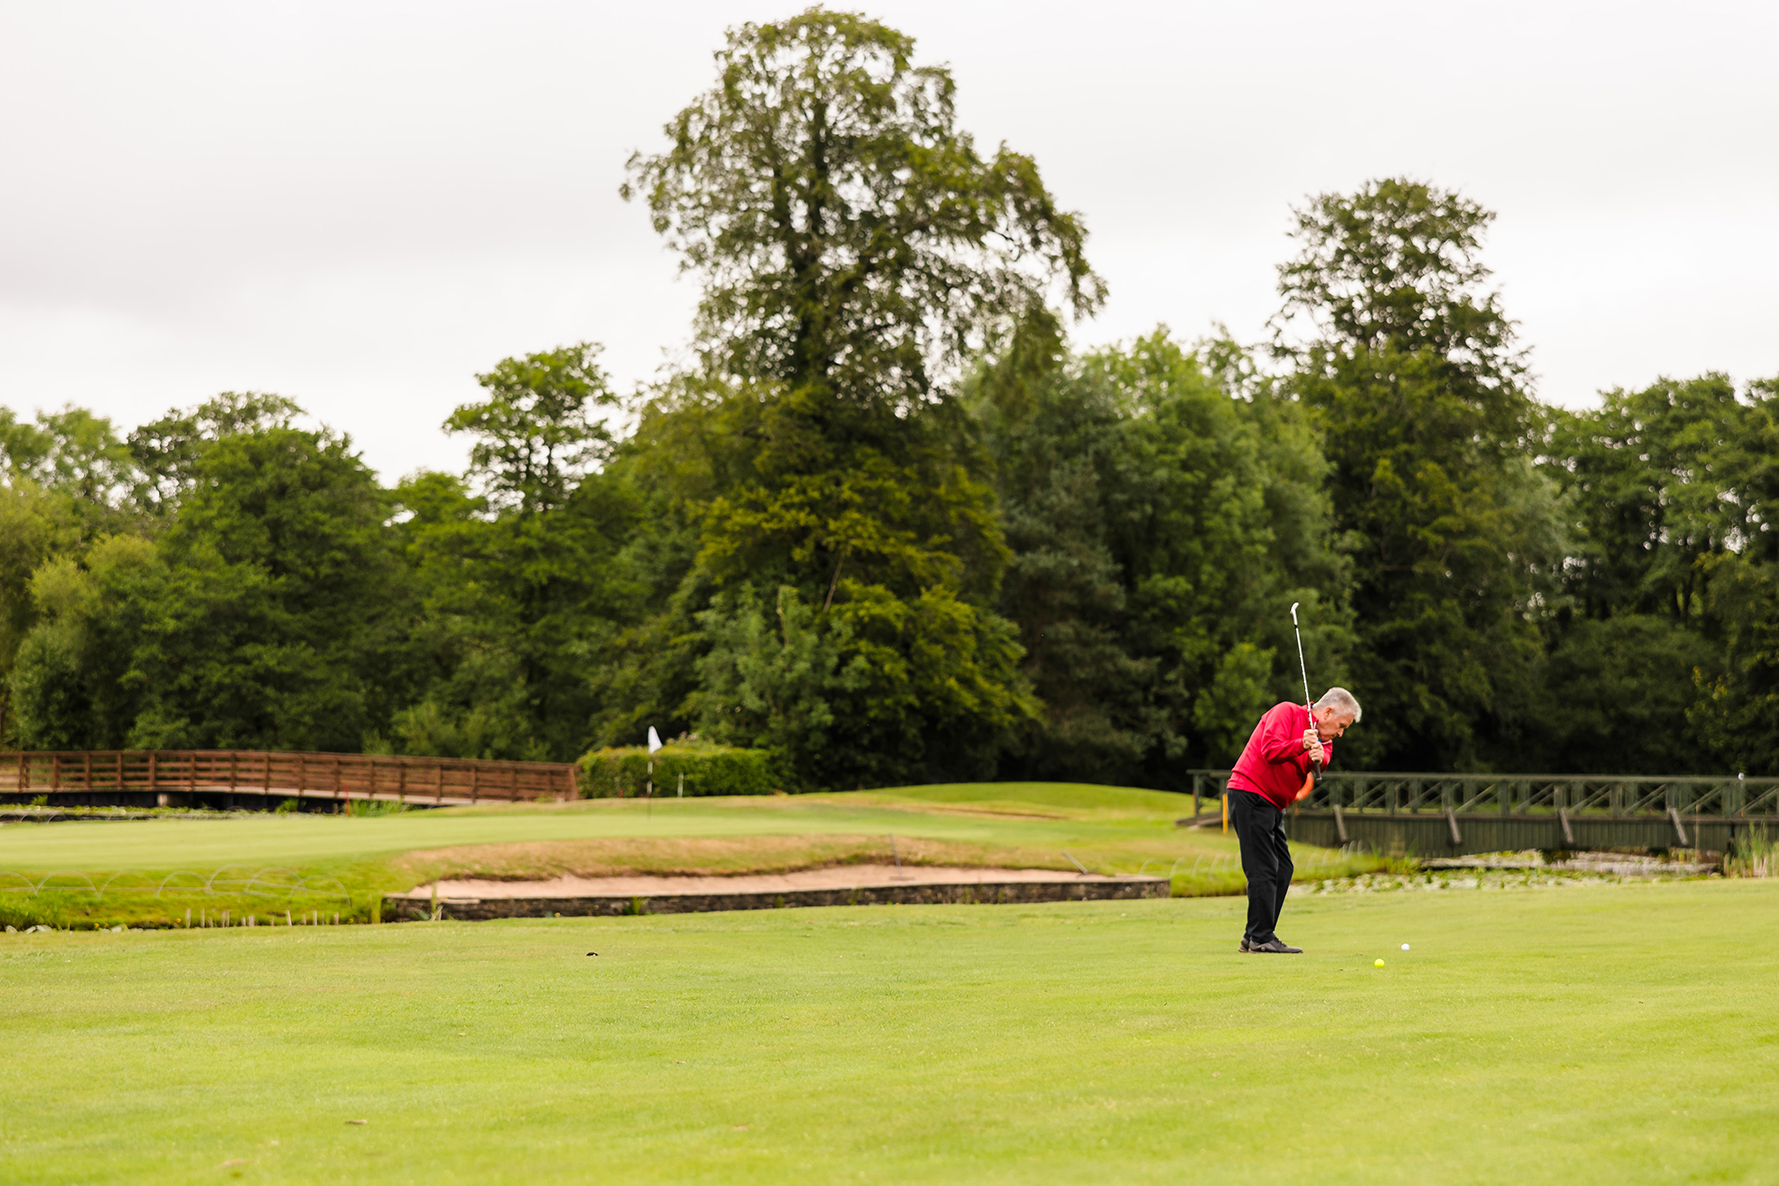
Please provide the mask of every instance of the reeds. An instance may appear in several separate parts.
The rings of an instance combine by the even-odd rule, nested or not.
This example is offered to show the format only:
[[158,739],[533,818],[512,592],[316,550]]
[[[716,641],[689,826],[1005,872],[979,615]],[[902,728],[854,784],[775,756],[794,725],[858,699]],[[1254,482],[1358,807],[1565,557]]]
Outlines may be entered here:
[[1779,838],[1770,837],[1763,825],[1753,825],[1745,838],[1738,839],[1732,852],[1726,854],[1722,867],[1725,877],[1744,877],[1759,878],[1779,876]]

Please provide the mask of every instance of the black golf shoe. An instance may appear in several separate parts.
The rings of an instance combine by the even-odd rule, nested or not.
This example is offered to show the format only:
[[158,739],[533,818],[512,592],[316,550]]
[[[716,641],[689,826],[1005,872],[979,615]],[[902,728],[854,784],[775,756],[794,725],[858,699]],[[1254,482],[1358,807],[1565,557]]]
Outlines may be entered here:
[[1258,945],[1251,945],[1246,949],[1255,953],[1297,954],[1302,953],[1303,949],[1286,944],[1275,936],[1274,938]]
[[1249,939],[1245,936],[1241,941],[1238,949],[1240,953],[1250,953],[1253,949]]

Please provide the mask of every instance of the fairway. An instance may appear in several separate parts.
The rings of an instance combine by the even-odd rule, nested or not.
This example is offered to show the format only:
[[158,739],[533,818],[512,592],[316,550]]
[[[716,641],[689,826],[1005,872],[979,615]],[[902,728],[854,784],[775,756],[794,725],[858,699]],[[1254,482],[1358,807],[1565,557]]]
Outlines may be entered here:
[[22,1182],[1182,1182],[1466,1182],[1779,1181],[1779,893],[1769,882],[1696,882],[1517,891],[1304,897],[1288,905],[1283,933],[1310,949],[1303,957],[1238,956],[1240,899],[1185,899],[1024,907],[889,907],[492,923],[4,937],[0,976],[10,1020],[0,1179]]

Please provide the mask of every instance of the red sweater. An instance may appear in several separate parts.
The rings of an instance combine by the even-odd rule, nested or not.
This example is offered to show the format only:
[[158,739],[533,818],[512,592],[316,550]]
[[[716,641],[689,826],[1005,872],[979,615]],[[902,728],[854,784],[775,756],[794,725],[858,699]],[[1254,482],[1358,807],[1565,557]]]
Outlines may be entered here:
[[[1228,787],[1257,793],[1281,808],[1288,808],[1302,788],[1311,766],[1311,757],[1303,745],[1303,733],[1312,726],[1310,712],[1305,706],[1282,701],[1266,712],[1257,725],[1230,775]],[[1324,765],[1332,762],[1332,741],[1323,741]]]

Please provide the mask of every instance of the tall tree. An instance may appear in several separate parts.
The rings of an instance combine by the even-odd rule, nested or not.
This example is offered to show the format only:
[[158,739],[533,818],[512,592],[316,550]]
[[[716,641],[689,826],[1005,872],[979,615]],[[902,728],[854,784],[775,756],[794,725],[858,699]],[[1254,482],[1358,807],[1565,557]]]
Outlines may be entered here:
[[139,483],[139,475],[127,445],[118,436],[110,420],[70,404],[57,412],[38,412],[33,423],[23,423],[9,410],[0,408],[0,464],[9,482],[32,484],[59,500],[78,528],[83,546],[108,533],[134,530],[137,526],[130,496]]
[[1779,773],[1779,746],[1773,742],[1773,709],[1779,702],[1779,379],[1751,382],[1741,391],[1723,374],[1709,374],[1683,381],[1663,379],[1642,391],[1609,391],[1600,410],[1564,416],[1556,437],[1560,468],[1591,545],[1569,572],[1586,619],[1569,627],[1575,634],[1637,622],[1662,631],[1686,649],[1685,666],[1642,661],[1636,667],[1646,695],[1669,710],[1653,732],[1677,739],[1666,760],[1698,754],[1693,763],[1762,774]]
[[60,558],[41,568],[32,583],[45,615],[26,639],[13,678],[22,730],[37,742],[157,748],[275,748],[357,750],[403,696],[396,643],[409,615],[387,525],[389,502],[348,442],[331,434],[278,428],[221,438],[197,453],[177,516],[158,541],[112,540],[95,548],[84,566]]
[[638,524],[629,486],[598,471],[613,442],[601,412],[618,404],[592,342],[506,359],[478,378],[488,399],[456,408],[443,427],[473,437],[469,475],[480,493],[450,475],[423,472],[404,481],[396,492],[404,513],[397,531],[423,603],[409,642],[425,682],[422,697],[396,714],[386,743],[405,752],[488,758],[568,760],[584,750],[595,708],[588,675],[640,602],[618,554]]
[[1368,707],[1367,729],[1352,738],[1355,757],[1403,769],[1437,769],[1499,761],[1512,764],[1533,712],[1539,647],[1529,615],[1560,553],[1559,525],[1550,483],[1529,464],[1540,423],[1513,330],[1494,293],[1478,292],[1490,273],[1480,260],[1482,237],[1494,215],[1460,195],[1413,181],[1386,178],[1349,195],[1321,194],[1295,213],[1300,254],[1280,267],[1281,310],[1275,320],[1275,349],[1294,364],[1293,390],[1313,411],[1324,436],[1336,524],[1354,546],[1355,689]]
[[1259,377],[1241,351],[1226,341],[1187,351],[1163,329],[1130,344],[1070,357],[1040,348],[1025,358],[1012,350],[984,372],[975,389],[1014,555],[999,604],[1020,629],[1025,669],[1046,706],[1044,722],[1028,729],[1006,768],[1013,775],[1180,785],[1184,765],[1233,761],[1259,713],[1282,697],[1302,695],[1287,607],[1301,600],[1318,678],[1337,679],[1346,635],[1345,566],[1334,550],[1322,482],[1326,468],[1300,408]]
[[913,64],[914,39],[860,15],[813,8],[787,21],[734,28],[716,57],[720,82],[667,124],[668,152],[633,155],[624,195],[645,197],[656,228],[704,284],[697,329],[715,370],[744,379],[770,378],[815,397],[904,413],[933,396],[946,368],[962,360],[985,331],[1042,307],[1051,283],[1078,313],[1094,308],[1104,293],[1083,252],[1085,233],[1077,217],[1058,209],[1031,158],[1002,148],[985,160],[955,123],[955,86],[946,68]]
[[1625,613],[1660,613],[1683,627],[1705,613],[1706,558],[1728,552],[1769,551],[1776,546],[1769,522],[1779,470],[1772,448],[1770,411],[1756,388],[1743,400],[1728,376],[1713,373],[1682,381],[1663,379],[1640,391],[1607,390],[1597,410],[1553,413],[1550,468],[1568,495],[1577,519],[1578,549],[1564,579],[1586,617],[1602,619]]
[[54,412],[40,412],[29,422],[10,409],[0,406],[0,746],[11,744],[19,738],[13,686],[19,648],[40,620],[40,601],[32,593],[32,575],[57,557],[76,558],[111,533],[135,531],[139,526],[128,499],[138,477],[130,455],[109,420],[72,405]]
[[[982,768],[1010,723],[1032,711],[1019,682],[1011,629],[990,607],[1006,554],[967,421],[950,399],[968,353],[1056,302],[1083,313],[1099,303],[1104,287],[1085,262],[1083,226],[1045,190],[1033,160],[1004,148],[985,158],[955,123],[954,83],[944,68],[915,65],[911,38],[855,14],[812,9],[786,22],[733,28],[717,58],[719,82],[668,124],[668,151],[634,156],[625,195],[646,199],[655,225],[705,285],[696,325],[701,370],[678,380],[644,417],[635,453],[639,463],[664,439],[698,442],[692,499],[676,475],[665,476],[663,501],[695,501],[699,550],[680,582],[670,615],[649,637],[685,639],[672,666],[684,672],[699,654],[733,655],[732,677],[711,675],[709,689],[744,689],[741,672],[771,670],[733,649],[750,639],[780,655],[796,651],[788,623],[773,643],[752,621],[769,602],[791,619],[808,606],[815,640],[828,638],[852,684],[838,688],[846,721],[805,776],[832,786]],[[783,729],[664,676],[652,682],[659,712],[752,738],[782,737]]]
[[18,705],[17,730],[21,745],[42,749],[117,749],[132,745],[132,732],[143,701],[143,680],[130,678],[130,669],[143,632],[143,595],[158,592],[168,576],[152,542],[128,535],[103,538],[77,561],[67,553],[47,560],[32,576],[31,588],[39,619],[21,645],[10,683]]
[[140,475],[134,498],[144,511],[160,517],[170,517],[196,478],[198,459],[207,448],[224,438],[289,428],[304,411],[295,401],[275,394],[252,392],[226,392],[190,409],[175,409],[129,433],[127,447]]
[[1767,384],[1752,384],[1741,394],[1724,374],[1708,374],[1687,380],[1662,379],[1641,390],[1607,390],[1598,409],[1554,412],[1545,466],[1562,488],[1575,542],[1562,571],[1562,592],[1548,618],[1548,703],[1541,713],[1551,768],[1660,773],[1732,762],[1744,769],[1766,767],[1759,746],[1747,744],[1762,698],[1760,669],[1768,568],[1779,556],[1779,534],[1772,528],[1779,492],[1779,443]]
[[598,703],[590,682],[603,670],[616,633],[636,619],[645,600],[622,553],[639,528],[636,500],[626,483],[595,472],[582,477],[559,508],[527,514],[511,507],[498,515],[451,475],[428,473],[407,478],[395,492],[406,518],[395,529],[421,602],[407,641],[423,687],[419,698],[396,713],[387,742],[404,753],[505,759],[570,760],[586,749]]
[[618,401],[596,359],[603,347],[586,342],[502,361],[492,370],[476,377],[489,396],[485,401],[459,406],[445,422],[445,431],[472,435],[470,474],[481,480],[492,504],[527,516],[562,507],[579,478],[607,455],[613,438],[599,417],[599,408],[616,408]]
[[19,648],[38,622],[38,602],[32,591],[32,575],[54,556],[78,550],[80,533],[73,508],[66,501],[13,472],[0,485],[0,746],[11,746],[16,739],[13,680]]

